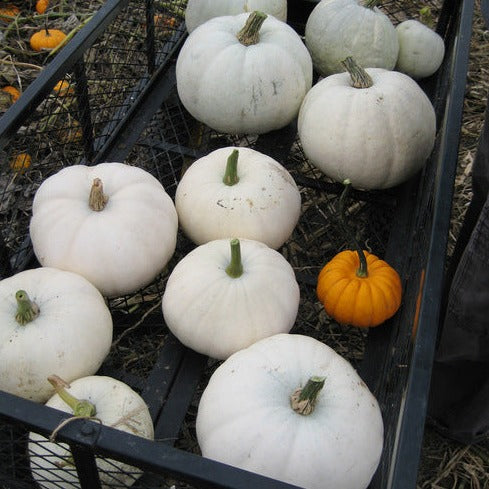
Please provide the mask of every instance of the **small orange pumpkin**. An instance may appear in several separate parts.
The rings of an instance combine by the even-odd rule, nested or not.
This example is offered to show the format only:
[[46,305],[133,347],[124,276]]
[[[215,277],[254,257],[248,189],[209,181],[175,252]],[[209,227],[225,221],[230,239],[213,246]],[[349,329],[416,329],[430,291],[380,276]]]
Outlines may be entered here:
[[30,155],[27,153],[19,153],[12,158],[10,162],[10,167],[14,172],[23,174],[31,165],[32,160]]
[[[316,292],[328,315],[341,324],[347,324],[358,327],[365,328],[378,326],[394,315],[400,307],[402,294],[402,286],[400,277],[396,270],[383,260],[372,254],[362,250],[345,225],[345,231],[355,246],[355,250],[346,250],[339,253],[323,267],[319,274]],[[344,224],[344,203],[351,184],[346,180],[346,187],[340,199],[341,219]]]
[[65,80],[59,80],[53,88],[53,91],[57,93],[60,97],[71,95],[74,93],[74,89],[70,83],[71,82],[69,82]]
[[60,30],[56,29],[50,29],[46,28],[33,34],[30,39],[30,45],[33,50],[39,52],[43,50],[49,50],[53,49],[63,42],[66,38],[66,34]]
[[2,20],[6,22],[10,22],[13,21],[16,16],[20,13],[20,9],[16,6],[12,4],[8,4],[3,7],[0,8],[0,20]]
[[49,0],[37,0],[35,7],[36,11],[40,14],[44,14],[49,5]]
[[2,91],[10,95],[12,103],[14,103],[17,101],[20,96],[20,91],[16,88],[12,86],[8,85],[1,88]]

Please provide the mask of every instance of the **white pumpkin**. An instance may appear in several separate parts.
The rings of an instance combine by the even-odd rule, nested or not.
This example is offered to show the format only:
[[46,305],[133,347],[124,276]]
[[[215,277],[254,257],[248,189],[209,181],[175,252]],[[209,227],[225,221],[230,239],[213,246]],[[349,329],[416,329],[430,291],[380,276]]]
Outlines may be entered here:
[[55,372],[62,372],[67,381],[95,373],[109,352],[111,346],[113,329],[111,314],[100,292],[83,277],[73,273],[46,267],[23,271],[0,281],[0,389],[27,399],[44,403],[54,392],[46,377]]
[[181,226],[186,235],[196,244],[202,244],[215,239],[238,237],[261,241],[275,249],[279,248],[291,235],[299,219],[301,210],[301,197],[298,188],[289,172],[279,163],[271,157],[250,148],[225,147],[216,150],[194,162],[185,173],[178,185],[175,197],[175,204]]
[[378,465],[383,447],[383,422],[378,403],[349,362],[319,341],[307,336],[292,334],[278,334],[259,341],[249,347],[234,354],[215,370],[201,397],[196,422],[197,437],[203,456],[215,460],[308,489],[366,489]]
[[257,10],[273,16],[278,19],[285,22],[287,18],[287,0],[188,0],[185,15],[185,21],[188,32],[191,32],[200,25],[212,18],[221,16],[234,15],[242,13],[251,12]]
[[440,67],[444,57],[445,51],[445,44],[442,37],[426,25],[419,21],[414,19],[409,19],[398,24],[396,29],[399,41],[399,52],[396,66],[396,70],[400,71],[410,76],[415,79],[421,79],[429,76],[435,73]]
[[348,58],[349,73],[331,75],[318,82],[307,94],[300,110],[298,121],[298,133],[306,157],[327,176],[339,182],[349,179],[354,187],[365,189],[382,189],[395,186],[407,180],[423,167],[433,148],[436,134],[436,118],[434,108],[426,95],[414,80],[402,73],[376,68],[363,70]]
[[188,36],[178,56],[176,67],[177,90],[183,105],[194,118],[217,131],[234,134],[260,134],[284,127],[296,117],[302,100],[312,83],[312,62],[308,51],[298,34],[289,26],[283,22],[259,12],[232,16],[216,17],[203,24]]
[[392,70],[396,64],[399,48],[399,44],[394,25],[386,15],[376,7],[369,7],[356,0],[321,0],[312,11],[307,20],[305,30],[305,42],[311,54],[315,69],[324,76],[345,71],[341,63],[346,57],[351,56],[361,65],[365,67],[376,67]]
[[[46,406],[78,416],[96,417],[96,422],[134,435],[153,440],[154,434],[152,419],[144,400],[133,390],[122,382],[107,376],[89,376],[77,379],[69,385],[64,385],[62,380],[56,376],[50,376],[50,380],[56,388],[56,393],[47,401]],[[74,489],[80,487],[75,466],[72,462],[70,449],[66,443],[56,443],[35,432],[30,432],[28,447],[31,472],[34,479],[42,489],[53,489],[61,487],[65,489]],[[97,465],[101,482],[103,488],[122,487],[130,487],[142,474],[141,470],[121,462],[97,457]]]
[[262,338],[278,333],[288,332],[294,324],[298,311],[300,292],[292,267],[281,254],[262,243],[251,240],[223,239],[211,241],[194,249],[177,264],[170,275],[162,298],[162,308],[166,325],[183,344],[196,351],[217,359],[222,359]]
[[159,181],[148,172],[140,168],[121,163],[112,162],[93,166],[75,165],[64,168],[44,181],[35,194],[30,225],[30,234],[35,254],[41,265],[54,267],[79,273],[88,279],[106,296],[112,297],[131,293],[151,282],[164,268],[175,251],[178,225],[177,214],[173,202]]

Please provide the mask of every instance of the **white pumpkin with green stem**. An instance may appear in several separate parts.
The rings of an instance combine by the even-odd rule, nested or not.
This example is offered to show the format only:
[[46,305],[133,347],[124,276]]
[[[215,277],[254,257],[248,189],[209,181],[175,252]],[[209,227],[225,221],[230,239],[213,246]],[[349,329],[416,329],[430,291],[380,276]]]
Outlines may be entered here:
[[329,76],[317,83],[307,94],[301,107],[298,120],[298,133],[306,157],[327,176],[339,182],[349,179],[353,187],[365,189],[383,189],[395,186],[410,178],[424,166],[434,146],[436,131],[436,115],[430,100],[416,82],[408,76],[398,72],[377,68],[362,69],[351,57],[343,62],[348,72]]
[[357,0],[322,0],[314,8],[308,18],[305,29],[305,43],[311,54],[315,69],[322,75],[326,76],[344,71],[341,61],[350,56],[364,67],[376,67],[390,70],[394,68],[398,57],[399,44],[395,28],[388,16],[376,7],[378,0],[368,0],[363,3]]
[[0,390],[28,399],[39,402],[45,402],[54,392],[46,378],[53,372],[62,371],[67,381],[93,374],[97,371],[109,352],[112,340],[113,326],[110,312],[100,292],[83,277],[73,273],[46,267],[24,271],[0,281]]
[[301,196],[296,184],[289,172],[279,163],[271,157],[250,148],[225,147],[216,150],[194,162],[188,169],[179,183],[176,191],[175,202],[180,224],[186,235],[198,245],[216,239],[237,237],[260,241],[275,249],[279,248],[291,235],[299,219],[301,210]]
[[198,352],[217,359],[222,359],[262,338],[278,333],[289,332],[294,324],[298,311],[300,292],[292,267],[281,254],[262,243],[254,240],[223,239],[211,241],[196,248],[177,263],[169,277],[162,299],[162,309],[166,325],[183,344]]
[[327,345],[311,337],[293,334],[279,334],[261,340],[229,357],[212,375],[201,397],[196,422],[197,439],[203,456],[215,460],[308,489],[366,489],[378,465],[383,447],[383,422],[379,406],[375,398],[350,364]]
[[[125,383],[106,376],[89,376],[77,379],[69,385],[56,375],[50,375],[49,380],[56,392],[47,402],[46,406],[72,414],[65,422],[77,422],[74,418],[93,418],[93,421],[150,440],[154,439],[153,423],[147,406],[142,398]],[[74,489],[80,487],[71,452],[67,444],[49,440],[36,432],[30,432],[28,447],[31,472],[34,479],[42,489],[53,489],[61,487],[65,489]],[[97,457],[97,465],[100,479],[103,488],[131,486],[142,474],[141,470],[121,462]]]
[[312,62],[308,51],[298,34],[287,24],[260,12],[212,18],[190,34],[179,53],[176,66],[176,74],[178,94],[184,106],[195,119],[220,132],[234,134],[260,134],[284,127],[296,117],[302,100],[312,83]]
[[420,20],[412,19],[405,20],[397,25],[396,29],[399,41],[399,53],[395,69],[410,76],[415,79],[421,79],[430,76],[436,72],[440,67],[444,58],[445,50],[445,44],[443,38],[433,30],[433,20],[429,7],[425,7],[420,10]]
[[234,15],[242,13],[251,12],[257,10],[273,16],[278,19],[285,22],[287,18],[287,0],[188,0],[185,12],[185,21],[188,32],[192,32],[200,25],[212,18],[221,16]]
[[33,202],[30,234],[35,254],[41,265],[54,267],[79,273],[88,279],[106,296],[113,297],[131,293],[151,282],[164,268],[175,251],[178,222],[177,214],[172,200],[158,180],[148,172],[140,168],[121,163],[113,162],[93,166],[75,165],[64,168],[44,181],[36,192]]

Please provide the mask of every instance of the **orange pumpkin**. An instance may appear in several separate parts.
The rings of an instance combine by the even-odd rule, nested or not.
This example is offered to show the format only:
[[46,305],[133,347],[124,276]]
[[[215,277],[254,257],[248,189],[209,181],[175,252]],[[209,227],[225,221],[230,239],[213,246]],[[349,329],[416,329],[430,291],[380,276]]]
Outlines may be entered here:
[[388,263],[374,255],[362,250],[366,259],[367,268],[365,272],[361,267],[358,251],[346,250],[339,253],[323,267],[318,278],[317,295],[329,316],[341,324],[347,324],[363,328],[378,326],[394,315],[400,307],[402,292],[401,280],[398,274]]
[[14,172],[22,174],[31,166],[32,161],[31,156],[27,153],[19,153],[12,158],[10,162],[10,167]]
[[44,50],[50,50],[55,48],[65,40],[66,36],[61,30],[55,29],[48,29],[46,28],[33,34],[30,39],[30,45],[33,50],[38,52]]
[[2,91],[10,95],[10,96],[12,103],[16,102],[20,96],[20,91],[16,88],[12,86],[8,85],[1,88]]
[[345,205],[352,183],[348,180],[344,180],[344,189],[339,202],[339,219],[346,237],[354,245],[355,251],[347,250],[339,253],[323,267],[319,275],[316,292],[328,315],[340,323],[365,328],[378,326],[394,315],[400,307],[402,294],[402,286],[400,278],[396,270],[383,260],[361,248],[354,235],[346,224]]
[[45,13],[45,12],[49,5],[49,0],[37,0],[35,7],[37,13],[41,14]]
[[0,7],[0,20],[2,20],[6,22],[10,22],[20,13],[20,9],[16,6],[12,4],[8,4],[3,7]]

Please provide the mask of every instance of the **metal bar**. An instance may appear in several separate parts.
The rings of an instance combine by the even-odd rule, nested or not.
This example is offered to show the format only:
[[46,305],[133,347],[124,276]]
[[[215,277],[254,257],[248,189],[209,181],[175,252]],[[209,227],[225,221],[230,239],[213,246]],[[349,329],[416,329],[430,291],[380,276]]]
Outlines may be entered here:
[[101,489],[101,484],[95,457],[92,450],[87,447],[73,444],[74,445],[70,445],[70,449],[76,468],[81,488],[82,489]]
[[458,159],[458,149],[468,66],[474,4],[473,0],[464,0],[462,5],[460,27],[455,40],[454,61],[450,75],[453,85],[447,100],[445,122],[441,134],[440,151],[437,158],[438,176],[436,182],[434,215],[431,233],[425,280],[422,297],[416,341],[414,346],[406,391],[406,401],[399,427],[399,439],[388,487],[394,489],[414,489],[416,485],[420,454],[422,446],[430,380],[437,336],[444,269],[453,194],[453,186]]
[[0,119],[0,151],[5,147],[25,120],[47,96],[53,87],[82,57],[85,52],[97,39],[122,9],[128,4],[130,0],[108,0],[94,16],[70,41],[60,52],[51,63],[46,66],[39,75],[28,87],[16,103],[12,105]]
[[74,67],[75,89],[79,115],[78,117],[81,125],[84,151],[86,160],[92,161],[95,153],[94,142],[94,134],[91,116],[89,93],[84,61],[81,58]]

